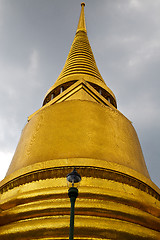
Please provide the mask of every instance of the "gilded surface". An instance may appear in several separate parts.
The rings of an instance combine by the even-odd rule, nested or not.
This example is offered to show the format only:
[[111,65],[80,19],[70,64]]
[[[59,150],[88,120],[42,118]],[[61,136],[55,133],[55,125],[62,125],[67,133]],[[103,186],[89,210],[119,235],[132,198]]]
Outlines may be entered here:
[[[98,93],[99,92],[90,85],[92,84],[83,79],[79,80],[78,80],[70,86],[64,91],[60,94],[59,94],[47,103],[46,103],[39,109],[27,118],[29,122],[33,116],[45,108],[56,103],[59,103],[63,101],[76,99],[79,100],[85,100],[97,102],[105,105],[110,107],[114,109],[116,109],[116,101],[114,105],[108,101],[105,97]],[[106,85],[105,90],[107,93],[108,91],[108,89]],[[83,89],[83,91],[79,91]],[[93,82],[91,83],[93,84],[94,84]],[[85,77],[86,79],[86,76]]]
[[[88,236],[97,239],[146,239],[159,239],[160,235],[159,231],[160,227],[160,201],[153,196],[148,194],[148,190],[143,191],[138,188],[134,187],[134,179],[130,178],[128,182],[124,183],[124,178],[123,174],[115,181],[114,179],[110,180],[96,177],[96,168],[89,174],[95,177],[85,177],[84,174],[90,172],[79,168],[78,170],[83,177],[79,191],[79,196],[76,201],[75,234],[75,239],[88,239]],[[29,182],[6,191],[1,195],[0,206],[0,239],[50,239],[67,239],[69,228],[69,223],[70,205],[67,193],[66,181],[65,177],[61,178],[56,176],[56,169],[51,172],[53,177],[45,175],[46,179],[40,180],[33,177]],[[59,171],[64,172],[65,168],[59,168]]]
[[104,81],[101,76],[97,67],[89,42],[87,35],[86,27],[85,24],[84,11],[84,7],[82,4],[82,8],[78,26],[76,34],[69,53],[67,60],[63,69],[60,75],[57,80],[58,81],[59,81],[63,78],[69,75],[76,74],[85,74],[93,76],[104,82]]
[[[84,14],[84,6],[82,2],[82,9],[76,35],[64,68],[59,78],[46,95],[44,106],[31,116],[23,131],[10,167],[6,177],[0,184],[0,240],[35,240],[68,239],[69,231],[70,204],[67,192],[66,176],[75,167],[81,175],[82,179],[76,204],[75,215],[75,239],[86,239],[100,240],[104,239],[143,240],[160,240],[160,190],[150,179],[145,163],[137,135],[130,121],[116,109],[116,101],[114,95],[104,82],[98,70],[87,38]],[[63,84],[64,91],[60,93],[60,84]],[[52,90],[57,95],[51,100]]]
[[120,113],[108,107],[89,101],[73,100],[71,101],[66,101],[52,105],[36,114],[29,122],[23,130],[20,141],[9,169],[8,174],[23,167],[33,164],[37,162],[46,161],[53,159],[68,158],[87,158],[100,159],[112,162],[112,161],[129,167],[149,177],[145,164],[137,135],[131,123]]
[[116,101],[115,97],[113,93],[106,85],[97,67],[88,38],[87,33],[85,22],[84,10],[84,6],[82,3],[82,8],[80,16],[79,22],[74,40],[71,47],[70,51],[63,69],[56,82],[49,90],[46,95],[45,100],[54,88],[55,89],[57,86],[62,85],[67,82],[84,79],[89,82],[95,83],[107,90],[107,92],[113,97],[116,107]]

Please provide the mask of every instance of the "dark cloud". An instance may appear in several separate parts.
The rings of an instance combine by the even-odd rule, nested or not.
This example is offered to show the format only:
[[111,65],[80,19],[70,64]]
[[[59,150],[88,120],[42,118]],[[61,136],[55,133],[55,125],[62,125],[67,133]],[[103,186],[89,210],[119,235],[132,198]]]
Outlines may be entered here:
[[[143,1],[137,0],[111,0],[105,1],[87,0],[85,10],[88,34],[97,64],[103,78],[116,95],[118,103],[118,109],[127,117],[131,120],[138,133],[148,168],[152,179],[156,184],[160,186],[159,174],[160,162],[159,160],[160,152],[158,144],[160,136],[160,112],[159,108],[160,98],[159,92],[160,86],[159,78],[160,74],[159,61],[160,63],[160,32],[159,27],[160,17],[159,12],[160,4],[159,0],[147,0]],[[7,160],[15,150],[21,131],[27,121],[27,117],[39,108],[48,89],[53,85],[61,71],[69,51],[76,29],[80,12],[80,5],[81,1],[67,0],[68,1],[60,0],[13,0],[1,0],[0,5],[0,103],[1,110],[0,119],[0,152],[2,165],[6,159],[6,165],[8,165]]]

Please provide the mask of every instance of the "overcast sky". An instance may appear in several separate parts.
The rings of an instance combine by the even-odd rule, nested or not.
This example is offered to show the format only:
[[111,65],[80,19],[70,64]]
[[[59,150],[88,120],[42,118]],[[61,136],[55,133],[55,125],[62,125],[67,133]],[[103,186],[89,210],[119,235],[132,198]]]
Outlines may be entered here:
[[[125,116],[131,120],[138,134],[148,169],[153,182],[160,186],[160,180],[159,176],[160,168],[160,106],[160,19],[160,0],[87,0],[85,10],[86,21],[89,40],[100,72],[106,83],[117,97],[118,108]],[[22,130],[27,120],[28,116],[41,107],[45,95],[48,89],[53,85],[61,71],[66,59],[75,34],[80,13],[80,0],[0,0],[0,115],[0,180],[4,178],[6,172],[15,150]]]

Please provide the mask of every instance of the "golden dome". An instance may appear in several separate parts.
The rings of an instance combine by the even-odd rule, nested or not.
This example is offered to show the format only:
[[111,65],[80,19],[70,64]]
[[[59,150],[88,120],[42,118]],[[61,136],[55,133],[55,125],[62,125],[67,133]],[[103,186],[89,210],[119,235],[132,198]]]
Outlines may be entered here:
[[103,105],[95,102],[77,99],[69,99],[60,103],[54,104],[42,110],[33,116],[22,132],[21,138],[11,164],[7,174],[9,174],[24,167],[40,162],[57,159],[70,159],[71,162],[73,158],[85,158],[87,163],[87,158],[103,160],[120,164],[135,170],[147,177],[149,177],[137,135],[130,121],[115,109]]
[[[77,30],[71,49],[64,67],[56,82],[46,96],[44,102],[44,106],[29,118],[29,122],[24,129],[16,151],[9,169],[7,175],[21,168],[40,162],[56,159],[88,158],[106,160],[106,161],[115,162],[133,169],[142,174],[149,177],[137,135],[130,121],[119,112],[115,107],[116,104],[114,95],[106,85],[99,72],[88,40],[84,14],[84,4],[82,4],[81,12]],[[63,85],[63,91],[58,93],[58,95],[53,97],[47,104],[46,100],[56,88]],[[65,88],[69,81],[71,84]],[[99,88],[101,91],[99,94]]]
[[133,239],[160,240],[160,230],[160,190],[150,179],[137,135],[130,121],[116,109],[116,101],[114,95],[104,82],[96,66],[86,33],[84,14],[84,2],[82,7],[78,29],[65,65],[58,79],[48,92],[45,98],[43,106],[28,118],[28,122],[22,132],[20,140],[5,179],[0,184],[0,239],[7,240],[37,239],[41,240],[58,239],[68,240],[69,228],[70,203],[67,195],[66,176],[75,166],[82,177],[81,185],[79,189],[79,196],[76,201],[75,232],[75,239],[93,239],[97,240],[104,239]]

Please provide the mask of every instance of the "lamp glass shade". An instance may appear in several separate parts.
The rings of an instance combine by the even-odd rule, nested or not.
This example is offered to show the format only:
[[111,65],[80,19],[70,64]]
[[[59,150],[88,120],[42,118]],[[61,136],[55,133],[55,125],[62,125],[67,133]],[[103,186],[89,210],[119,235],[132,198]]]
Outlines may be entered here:
[[67,182],[68,188],[73,187],[79,188],[78,187],[81,180],[81,177],[78,173],[74,167],[74,170],[70,173],[67,175]]

